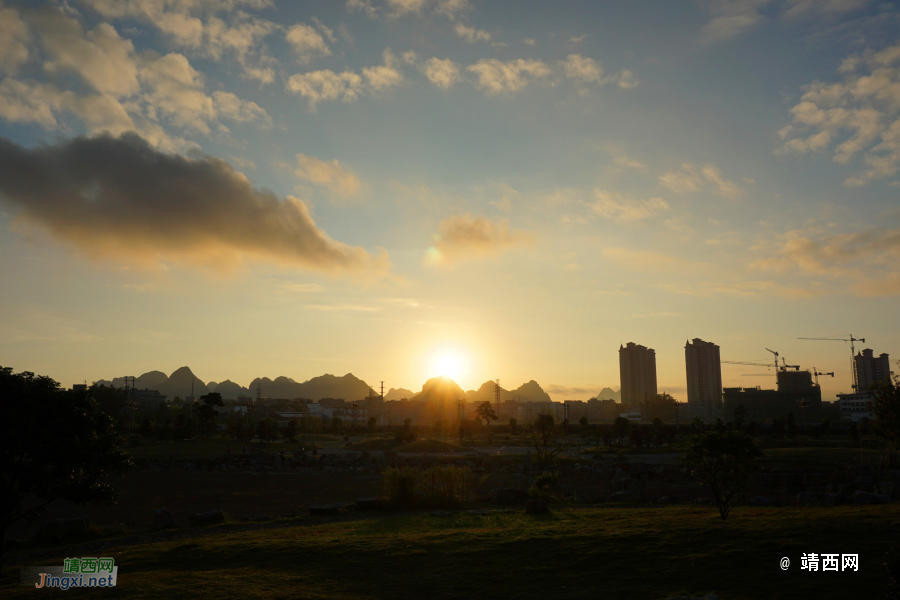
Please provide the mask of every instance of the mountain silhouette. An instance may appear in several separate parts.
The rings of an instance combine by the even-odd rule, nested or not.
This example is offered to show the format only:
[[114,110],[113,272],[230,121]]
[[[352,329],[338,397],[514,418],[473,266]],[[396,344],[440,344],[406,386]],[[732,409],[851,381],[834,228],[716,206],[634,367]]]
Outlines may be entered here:
[[191,396],[193,383],[193,396],[197,398],[208,393],[208,390],[204,382],[195,376],[189,367],[185,366],[178,369],[174,372],[164,381],[158,385],[148,389],[157,389],[161,394],[165,394],[169,400],[173,399],[177,396],[183,399]]
[[404,398],[409,399],[413,397],[414,393],[410,390],[403,388],[391,388],[385,395],[385,400],[399,400]]
[[605,386],[596,396],[597,399],[613,399],[617,401],[617,402],[621,402],[621,396],[620,391],[615,391],[611,388]]
[[[500,386],[500,401],[503,402],[510,400],[515,400],[523,402],[548,402],[552,401],[550,396],[546,393],[536,381],[532,380],[511,391],[509,391]],[[486,381],[477,391],[471,390],[466,393],[466,397],[469,402],[477,403],[488,401],[493,403],[496,399],[495,392],[495,381]]]
[[225,381],[218,383],[214,388],[210,382],[207,387],[221,395],[223,399],[235,400],[240,395],[250,395],[249,389],[241,386],[238,384],[226,379]]

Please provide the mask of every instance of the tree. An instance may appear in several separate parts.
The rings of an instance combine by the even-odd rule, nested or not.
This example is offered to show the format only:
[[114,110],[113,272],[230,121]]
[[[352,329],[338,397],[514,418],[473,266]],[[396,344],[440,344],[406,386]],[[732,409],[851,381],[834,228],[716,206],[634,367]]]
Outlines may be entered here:
[[644,405],[644,418],[652,421],[652,419],[658,417],[664,420],[674,421],[677,407],[677,402],[670,394],[663,393],[647,399]]
[[743,430],[747,415],[747,409],[743,405],[739,405],[734,409],[733,416],[733,421],[734,425],[737,430]]
[[517,424],[518,422],[516,418],[511,417],[509,420],[510,433],[512,434],[516,434],[517,432]]
[[620,445],[621,441],[628,433],[631,427],[630,421],[626,418],[621,416],[616,418],[612,426],[612,434],[616,439],[616,445]]
[[149,417],[144,417],[141,423],[139,428],[139,432],[142,437],[149,437],[153,435],[154,429],[154,425],[152,421]]
[[579,420],[579,424],[582,429],[583,433],[586,430],[589,423],[587,416],[582,415]]
[[528,441],[535,454],[535,461],[540,468],[543,469],[554,464],[556,455],[562,450],[562,447],[553,444],[553,439],[558,432],[553,416],[544,414],[545,415],[538,415],[528,429]]
[[797,433],[797,429],[795,419],[793,413],[789,412],[787,416],[787,429],[789,437],[796,438]]
[[298,432],[298,428],[296,420],[291,420],[284,429],[282,433],[283,433],[284,438],[291,442],[295,442]]
[[12,368],[0,367],[0,562],[6,533],[12,524],[23,519],[32,522],[39,519],[46,506],[57,499],[79,504],[114,504],[119,492],[109,484],[109,478],[122,473],[132,465],[131,458],[119,448],[122,442],[113,419],[102,411],[91,390],[79,391],[60,391],[58,383],[49,377],[37,376],[30,372],[13,373]]
[[657,417],[653,419],[652,424],[654,432],[654,439],[656,447],[658,448],[661,446],[663,439],[663,431],[664,425],[662,419]]
[[369,433],[373,433],[377,424],[377,418],[373,416],[372,416],[368,418],[367,424],[367,428]]
[[201,403],[197,410],[198,418],[201,425],[201,430],[208,435],[212,433],[216,417],[218,417],[219,412],[215,410],[215,406],[225,406],[220,393],[212,392],[200,397]]
[[491,421],[496,421],[498,418],[490,402],[486,401],[479,404],[476,409],[476,416],[487,422],[488,427]]
[[749,475],[757,469],[755,460],[762,455],[752,438],[742,433],[741,432],[712,432],[690,437],[685,445],[682,460],[694,476],[698,477],[703,485],[708,486],[711,490],[722,520],[726,520],[733,507],[742,500],[749,486]]
[[900,444],[900,386],[894,385],[891,381],[880,385],[872,390],[875,399],[870,403],[871,412],[875,415],[875,429],[876,433],[895,448]]

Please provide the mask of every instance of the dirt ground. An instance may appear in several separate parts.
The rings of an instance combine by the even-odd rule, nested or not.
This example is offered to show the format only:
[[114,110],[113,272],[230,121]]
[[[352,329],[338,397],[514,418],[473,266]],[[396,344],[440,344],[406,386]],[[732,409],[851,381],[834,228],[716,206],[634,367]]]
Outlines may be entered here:
[[[171,512],[179,525],[186,525],[188,514],[222,509],[229,518],[241,519],[244,514],[274,516],[304,513],[310,504],[338,502],[352,502],[355,498],[376,496],[380,476],[368,474],[337,474],[299,473],[291,471],[258,474],[239,472],[196,471],[132,471],[114,483],[121,493],[118,503],[112,506],[79,506],[59,501],[49,504],[42,520],[66,517],[89,516],[93,525],[124,523],[127,529],[150,528],[155,511],[163,507]],[[9,537],[15,539],[29,538],[39,527],[40,523],[25,527],[19,521],[9,532]]]

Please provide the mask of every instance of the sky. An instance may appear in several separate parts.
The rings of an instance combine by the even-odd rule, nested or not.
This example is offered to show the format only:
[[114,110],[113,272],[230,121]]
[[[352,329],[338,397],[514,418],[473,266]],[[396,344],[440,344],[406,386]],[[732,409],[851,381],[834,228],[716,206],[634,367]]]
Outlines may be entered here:
[[[285,376],[301,381],[326,373],[352,373],[373,385],[418,390],[429,377],[450,373],[465,390],[496,379],[508,390],[534,379],[556,400],[590,398],[606,386],[619,389],[618,347],[630,341],[656,349],[659,389],[686,401],[684,344],[694,337],[717,343],[724,361],[769,362],[775,349],[792,364],[836,375],[821,380],[824,400],[850,390],[850,344],[800,337],[863,338],[876,354],[900,352],[900,3],[859,0],[730,0],[610,3],[449,0],[367,0],[292,2],[261,0],[91,0],[0,2],[0,365],[52,376],[64,385],[189,366],[205,382]],[[723,364],[723,385],[774,387],[771,368]]]

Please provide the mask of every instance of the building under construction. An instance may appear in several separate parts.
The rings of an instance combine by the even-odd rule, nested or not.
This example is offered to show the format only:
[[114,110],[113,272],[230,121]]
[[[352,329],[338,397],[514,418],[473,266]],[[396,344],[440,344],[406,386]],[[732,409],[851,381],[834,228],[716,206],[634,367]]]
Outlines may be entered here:
[[788,414],[792,412],[798,425],[802,426],[806,423],[813,424],[820,422],[823,416],[821,390],[818,384],[813,381],[811,372],[790,366],[780,367],[777,373],[777,390],[766,390],[759,388],[724,388],[723,395],[726,421],[733,420],[734,411],[739,406],[743,406],[747,412],[746,420],[762,423],[772,422],[777,419],[785,420]]

